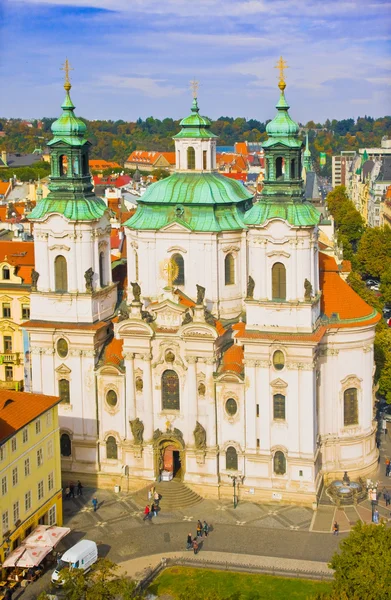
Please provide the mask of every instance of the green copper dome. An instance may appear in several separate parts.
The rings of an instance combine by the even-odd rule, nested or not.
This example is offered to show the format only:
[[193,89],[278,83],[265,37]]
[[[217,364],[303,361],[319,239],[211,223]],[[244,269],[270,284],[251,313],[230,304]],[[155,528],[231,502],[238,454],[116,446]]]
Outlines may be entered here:
[[221,174],[208,172],[192,173],[188,173],[176,172],[170,176],[151,185],[139,200],[139,204],[179,204],[183,205],[192,204],[208,205],[223,204],[235,204],[239,202],[251,199],[252,195],[242,184]]
[[291,147],[297,147],[301,146],[301,141],[297,140],[299,129],[298,124],[292,120],[288,112],[289,108],[290,108],[286,101],[283,88],[282,87],[279,100],[276,106],[278,112],[274,119],[267,124],[266,128],[269,138],[263,145],[263,147],[268,147],[275,144],[277,139],[281,142],[287,144]]
[[64,86],[66,93],[65,99],[62,105],[63,112],[61,116],[52,124],[51,128],[54,138],[47,145],[52,145],[59,141],[64,141],[74,146],[77,145],[82,145],[88,141],[84,139],[84,135],[86,134],[87,128],[84,122],[75,116],[74,111],[75,107],[73,104],[69,94],[71,87],[70,83],[66,83]]
[[191,114],[180,122],[182,129],[178,134],[174,136],[174,139],[189,138],[209,138],[207,139],[218,137],[210,131],[211,123],[208,117],[199,115],[199,110],[197,102],[197,98],[194,98],[191,110]]
[[314,226],[319,223],[320,215],[319,211],[309,202],[292,202],[276,203],[257,201],[245,214],[243,220],[246,225],[262,225],[269,220],[274,219],[281,219],[296,227],[309,226]]

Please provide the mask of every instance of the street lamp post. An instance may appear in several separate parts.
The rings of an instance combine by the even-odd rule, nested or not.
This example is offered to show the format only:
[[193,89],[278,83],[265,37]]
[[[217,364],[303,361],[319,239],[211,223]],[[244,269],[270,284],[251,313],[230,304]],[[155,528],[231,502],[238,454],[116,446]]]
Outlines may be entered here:
[[[239,490],[239,483],[243,483],[244,477],[245,476],[230,475],[228,476],[232,479],[233,485],[233,503],[234,509],[237,507],[238,503],[238,497],[237,490]],[[236,483],[238,480],[237,489],[236,487]]]

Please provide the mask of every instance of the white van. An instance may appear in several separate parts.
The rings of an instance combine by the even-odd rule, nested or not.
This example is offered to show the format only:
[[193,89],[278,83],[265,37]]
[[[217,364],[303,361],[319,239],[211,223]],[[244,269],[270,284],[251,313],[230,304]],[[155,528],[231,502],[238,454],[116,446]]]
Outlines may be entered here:
[[72,569],[81,569],[85,571],[88,571],[92,565],[98,560],[98,552],[96,543],[94,541],[86,540],[82,540],[66,551],[58,561],[56,568],[53,573],[51,579],[52,583],[59,585],[63,583],[59,575],[60,571],[65,568]]

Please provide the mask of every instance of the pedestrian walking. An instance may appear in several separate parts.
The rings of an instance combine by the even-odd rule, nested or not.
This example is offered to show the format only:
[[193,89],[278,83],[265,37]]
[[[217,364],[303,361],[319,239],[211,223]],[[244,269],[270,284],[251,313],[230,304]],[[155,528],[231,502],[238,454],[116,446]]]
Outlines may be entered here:
[[390,505],[391,501],[391,497],[390,493],[386,490],[384,493],[384,498],[386,503],[386,507]]
[[387,477],[390,475],[390,471],[391,467],[390,462],[390,458],[386,457],[385,461],[386,471],[385,473]]
[[380,523],[379,522],[379,513],[377,509],[375,509],[373,515],[373,522],[376,524]]
[[70,488],[67,486],[65,489],[65,495],[66,499],[69,499],[70,495]]
[[159,505],[160,499],[160,495],[156,490],[154,493],[154,502],[158,507]]
[[192,544],[193,549],[195,556],[198,553],[199,549],[199,545],[196,537],[195,539],[194,537]]
[[209,526],[205,520],[204,519],[203,526],[203,532],[206,538],[207,537],[208,537],[209,530]]
[[152,509],[153,516],[157,517],[158,505],[154,502],[152,505],[151,509]]
[[197,537],[202,537],[202,534],[203,528],[202,524],[200,520],[198,520],[197,527]]
[[83,487],[79,479],[77,482],[77,494],[78,496],[82,496],[83,495],[82,491]]
[[97,510],[98,505],[98,501],[96,497],[93,497],[92,502],[94,512],[98,511]]
[[192,547],[192,534],[190,533],[188,533],[187,540],[187,550],[190,550]]
[[74,491],[75,487],[73,483],[71,482],[70,481],[69,488],[70,492],[70,496],[71,498],[75,498],[75,494]]
[[147,504],[144,510],[144,514],[143,521],[147,520],[149,517],[150,513],[150,509],[148,505]]
[[339,533],[339,525],[336,520],[333,525],[333,535],[337,535],[338,537]]

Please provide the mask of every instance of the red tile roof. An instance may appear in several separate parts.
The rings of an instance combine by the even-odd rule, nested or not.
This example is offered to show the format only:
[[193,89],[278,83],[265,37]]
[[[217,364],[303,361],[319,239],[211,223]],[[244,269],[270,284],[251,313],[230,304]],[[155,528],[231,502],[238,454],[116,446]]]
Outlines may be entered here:
[[4,441],[16,432],[60,402],[59,397],[30,393],[4,390],[0,390],[0,443]]
[[9,192],[10,184],[11,186],[10,182],[4,182],[0,181],[0,195],[4,195],[4,196]]
[[315,332],[309,333],[294,333],[284,332],[280,333],[276,332],[267,332],[251,330],[246,330],[246,324],[242,322],[233,325],[232,329],[237,332],[234,336],[239,339],[261,339],[269,341],[279,341],[302,342],[319,342],[322,338],[326,331],[326,327],[324,326],[319,327]]
[[244,355],[244,351],[243,347],[238,345],[239,344],[234,344],[227,349],[222,358],[222,362],[220,372],[228,372],[226,371],[234,372],[238,374],[242,374],[244,369],[243,361]]
[[112,338],[107,345],[104,351],[103,364],[108,365],[113,365],[119,367],[123,360],[123,344],[124,340],[120,339]]
[[[21,277],[24,284],[31,284],[31,273],[35,265],[34,250],[34,242],[0,241],[0,262],[5,262],[16,267],[15,272],[16,276]],[[2,282],[2,287],[6,286],[6,282]]]
[[133,163],[142,166],[143,164],[146,165],[153,166],[157,161],[160,157],[164,157],[170,165],[175,166],[176,160],[175,152],[144,151],[140,150],[136,150],[131,153],[126,162]]
[[89,160],[89,165],[91,170],[105,170],[109,168],[122,168],[120,167],[122,166],[115,162],[108,161],[101,159],[91,159],[93,160]]

